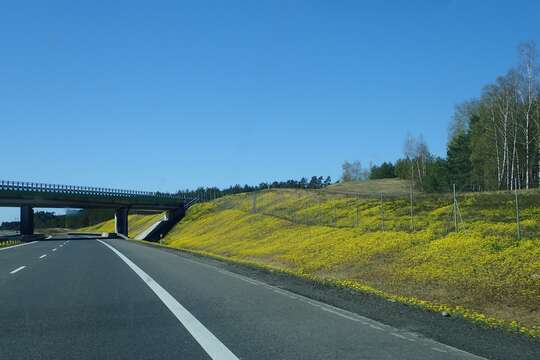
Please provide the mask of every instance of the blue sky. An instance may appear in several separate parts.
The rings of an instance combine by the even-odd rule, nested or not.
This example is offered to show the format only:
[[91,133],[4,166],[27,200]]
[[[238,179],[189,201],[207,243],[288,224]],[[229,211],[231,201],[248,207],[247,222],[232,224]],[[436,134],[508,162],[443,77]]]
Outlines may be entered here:
[[[479,95],[481,88],[517,62],[516,45],[529,39],[540,43],[540,1],[207,1],[130,1],[39,1],[3,2],[0,13],[0,115],[2,150],[1,179],[170,191],[188,187],[250,183],[315,175],[329,175],[337,179],[342,161],[359,159],[365,164],[399,158],[406,133],[422,134],[435,154],[444,155],[448,123],[456,103]],[[16,210],[0,209],[0,220],[16,218]]]

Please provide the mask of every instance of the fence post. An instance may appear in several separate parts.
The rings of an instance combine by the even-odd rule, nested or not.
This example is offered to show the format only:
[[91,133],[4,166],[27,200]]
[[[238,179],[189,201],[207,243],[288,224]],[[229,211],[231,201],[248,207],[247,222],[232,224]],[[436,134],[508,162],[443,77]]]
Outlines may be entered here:
[[380,195],[380,199],[381,217],[381,228],[383,232],[384,230],[384,209],[383,204],[384,206],[383,199],[383,194],[381,191]]
[[412,182],[411,180],[410,189],[410,231],[413,232],[414,230],[414,222],[413,203],[413,187]]
[[315,219],[315,224],[317,225],[321,225],[322,223],[322,215],[321,204],[320,195],[318,192],[316,198],[317,204],[314,217]]
[[[520,218],[519,204],[518,199],[517,186],[518,185],[514,186],[515,200],[516,220],[517,239],[520,240],[521,240]],[[517,178],[516,181],[517,183]]]
[[337,213],[335,199],[333,202],[333,210],[334,220],[333,218],[334,222],[334,226],[337,226]]
[[454,183],[453,186],[453,211],[454,219],[455,231],[458,232],[459,230],[457,220],[457,205],[456,192],[456,188]]

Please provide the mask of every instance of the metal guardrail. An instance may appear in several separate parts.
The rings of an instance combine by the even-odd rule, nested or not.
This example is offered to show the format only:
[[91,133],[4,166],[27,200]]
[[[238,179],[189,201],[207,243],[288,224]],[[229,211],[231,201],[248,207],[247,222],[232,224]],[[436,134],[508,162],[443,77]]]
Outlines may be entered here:
[[103,196],[121,198],[149,197],[176,200],[183,200],[187,199],[183,195],[177,194],[171,194],[158,192],[154,192],[131,190],[126,190],[106,188],[96,187],[78,186],[54,184],[49,184],[29,182],[11,181],[0,180],[0,191],[15,191],[22,192],[45,193],[55,193],[79,195],[94,196]]
[[188,201],[188,202],[184,204],[184,208],[187,209],[199,201],[199,198],[193,198]]

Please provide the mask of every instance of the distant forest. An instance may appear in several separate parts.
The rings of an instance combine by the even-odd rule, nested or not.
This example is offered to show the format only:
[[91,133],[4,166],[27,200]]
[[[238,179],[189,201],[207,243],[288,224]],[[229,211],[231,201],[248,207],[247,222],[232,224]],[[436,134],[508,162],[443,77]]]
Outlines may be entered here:
[[342,181],[373,179],[396,177],[403,179],[411,179],[418,190],[429,192],[443,192],[451,190],[454,184],[459,191],[507,190],[537,188],[540,183],[540,69],[537,59],[535,43],[529,42],[520,45],[518,49],[519,63],[504,74],[496,78],[494,82],[483,87],[479,98],[467,100],[456,106],[454,115],[450,124],[446,157],[439,157],[431,154],[427,144],[421,136],[407,136],[404,145],[403,157],[394,162],[386,162],[380,165],[371,166],[364,170],[358,162],[343,164]]
[[[34,224],[35,228],[77,228],[92,225],[110,219],[114,216],[114,211],[110,209],[90,209],[86,210],[68,210],[65,215],[58,215],[53,212],[43,211],[36,211],[34,214]],[[0,230],[11,230],[15,231],[19,230],[19,221],[10,221],[4,222],[0,225]]]
[[201,201],[214,199],[222,196],[256,191],[274,188],[286,188],[321,189],[333,183],[330,176],[325,177],[321,176],[312,176],[310,179],[303,177],[299,180],[292,179],[284,181],[276,181],[269,183],[263,182],[258,185],[240,185],[238,184],[222,189],[215,187],[200,187],[194,190],[187,189],[178,191],[177,193],[188,198],[197,198]]

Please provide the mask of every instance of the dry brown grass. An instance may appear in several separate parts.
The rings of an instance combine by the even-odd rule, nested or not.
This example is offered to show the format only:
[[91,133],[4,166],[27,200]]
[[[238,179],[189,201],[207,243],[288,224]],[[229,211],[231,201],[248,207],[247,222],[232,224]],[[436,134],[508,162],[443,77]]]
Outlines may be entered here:
[[341,182],[340,183],[331,185],[325,188],[324,192],[335,193],[345,193],[357,195],[364,197],[378,196],[381,192],[385,194],[385,196],[391,197],[402,196],[407,196],[410,191],[410,181],[398,179],[396,177],[391,179],[385,179],[361,181]]

